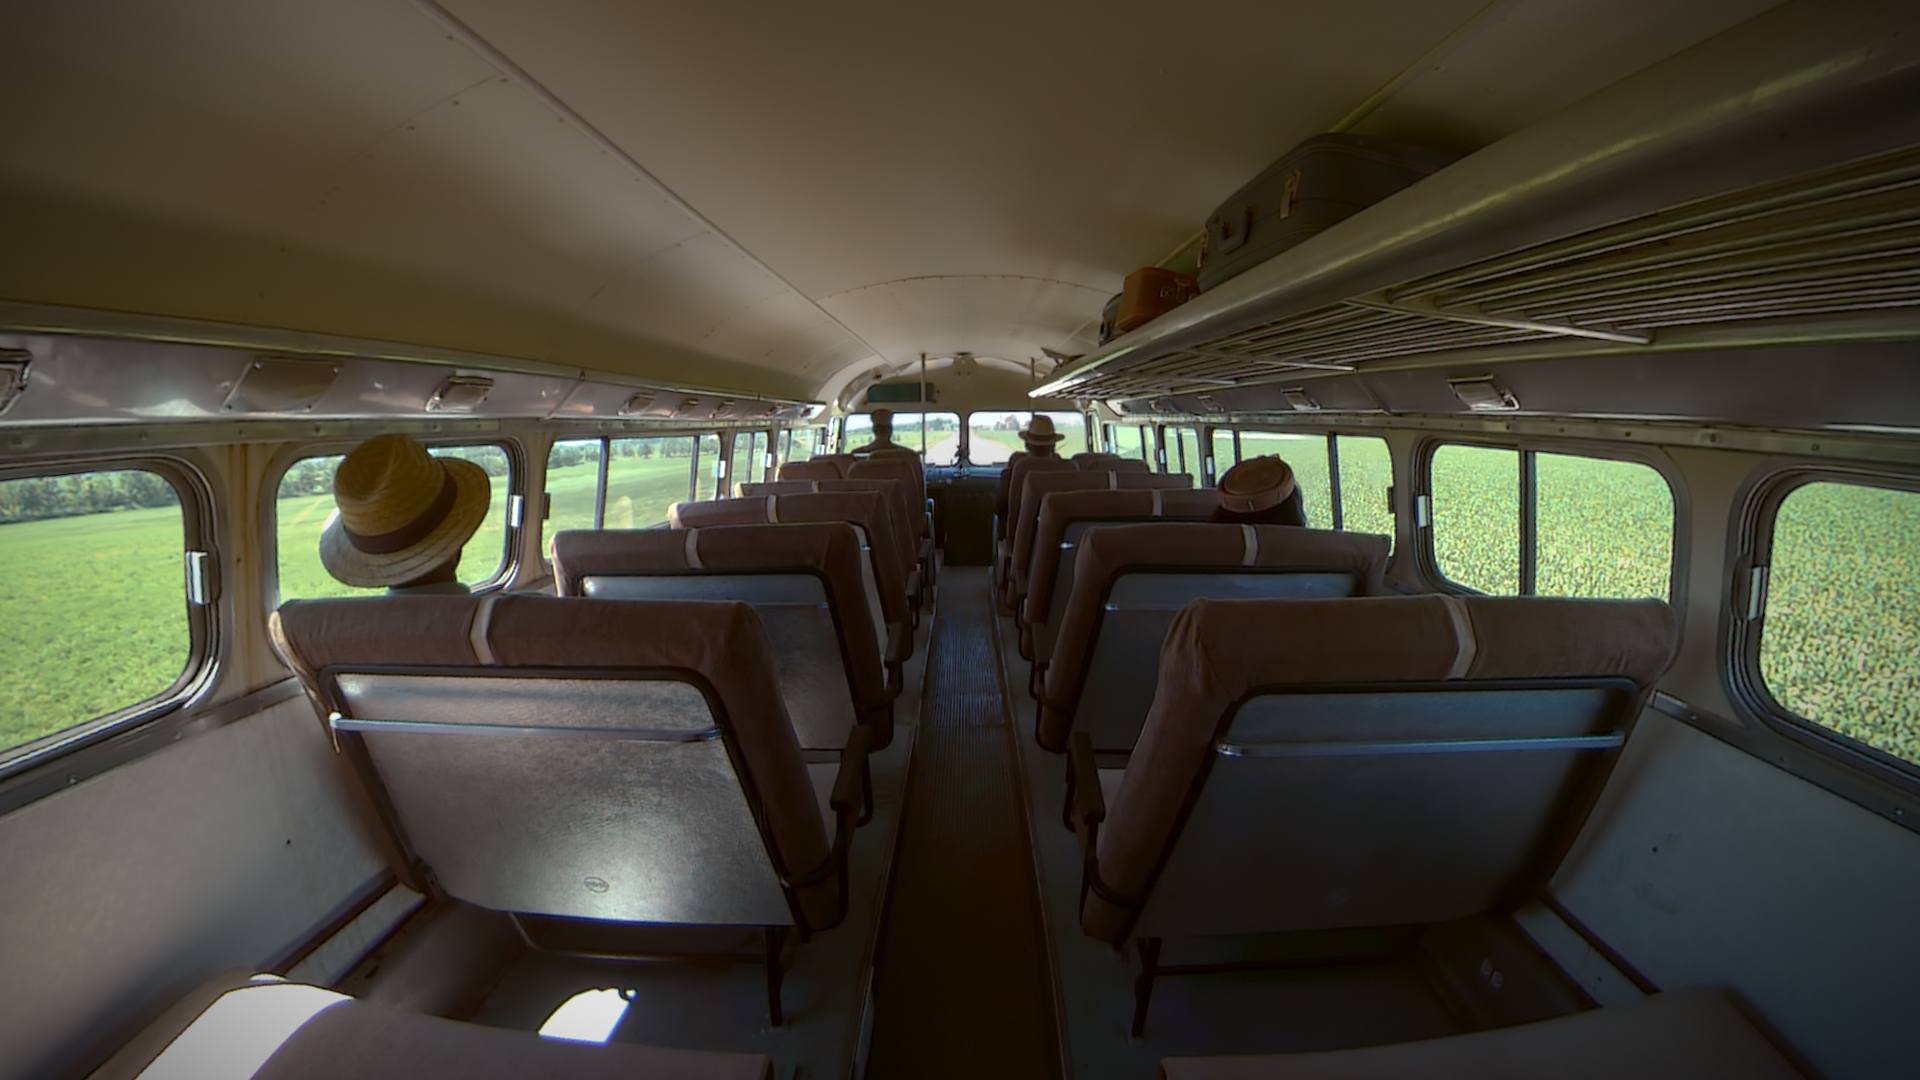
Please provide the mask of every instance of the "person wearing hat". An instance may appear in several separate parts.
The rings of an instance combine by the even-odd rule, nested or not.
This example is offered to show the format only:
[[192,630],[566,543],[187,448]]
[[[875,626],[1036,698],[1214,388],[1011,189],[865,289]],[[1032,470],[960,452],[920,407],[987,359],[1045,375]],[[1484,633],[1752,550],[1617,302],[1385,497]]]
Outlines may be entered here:
[[872,441],[852,450],[851,453],[858,455],[870,454],[878,450],[897,449],[904,449],[893,441],[893,410],[881,408],[873,411],[871,415],[872,433]]
[[334,489],[337,511],[320,538],[320,561],[332,576],[350,586],[387,589],[389,594],[468,593],[456,576],[462,548],[482,524],[492,499],[489,477],[479,465],[457,458],[436,458],[411,437],[395,434],[372,437],[349,452],[336,471]]
[[1044,414],[1033,414],[1027,427],[1017,432],[1025,448],[1010,455],[999,477],[994,502],[995,512],[1003,523],[1007,520],[1010,481],[1014,463],[1025,457],[1054,457],[1059,444],[1066,438],[1056,431],[1052,419]]
[[1214,523],[1259,524],[1306,526],[1303,499],[1291,467],[1281,457],[1268,455],[1247,459],[1230,468],[1217,482],[1220,504],[1209,518]]

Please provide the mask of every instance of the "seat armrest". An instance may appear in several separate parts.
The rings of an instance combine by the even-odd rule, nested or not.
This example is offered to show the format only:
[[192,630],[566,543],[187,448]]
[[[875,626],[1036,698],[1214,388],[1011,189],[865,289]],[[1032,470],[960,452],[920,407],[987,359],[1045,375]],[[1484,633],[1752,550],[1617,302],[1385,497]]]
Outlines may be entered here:
[[1099,825],[1104,821],[1106,810],[1090,733],[1078,730],[1070,736],[1065,823],[1068,828],[1076,831],[1084,825],[1088,833],[1087,844],[1091,848]]
[[864,824],[871,820],[873,809],[869,758],[872,734],[865,725],[856,724],[848,736],[829,801],[830,808],[835,811],[840,830],[846,828],[849,817],[854,817],[853,825]]

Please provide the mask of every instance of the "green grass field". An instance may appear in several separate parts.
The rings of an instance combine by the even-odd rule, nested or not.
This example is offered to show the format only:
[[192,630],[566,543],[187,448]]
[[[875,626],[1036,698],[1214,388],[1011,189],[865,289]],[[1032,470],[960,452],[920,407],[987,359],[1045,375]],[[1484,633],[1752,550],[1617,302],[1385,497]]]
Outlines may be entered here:
[[[10,570],[0,581],[0,750],[163,693],[184,669],[189,647],[181,556],[183,539],[179,510],[158,507],[0,524],[0,558]],[[1920,496],[1818,483],[1793,493],[1780,511],[1761,664],[1767,685],[1782,704],[1881,749],[1920,761]],[[1592,596],[1666,596],[1674,511],[1664,481],[1644,465],[1538,454],[1539,593]],[[1435,457],[1434,538],[1438,563],[1451,579],[1490,592],[1514,592],[1518,585],[1517,460],[1511,452],[1452,446]],[[664,520],[669,506],[686,495],[690,462],[687,457],[616,457],[609,467],[608,525],[639,528]],[[355,592],[326,577],[314,552],[332,507],[329,495],[304,495],[280,500],[277,513],[283,597],[345,595]],[[1348,529],[1390,533],[1388,453],[1380,439],[1339,438],[1343,512]],[[1242,454],[1281,453],[1296,468],[1311,523],[1323,527],[1332,521],[1324,438],[1320,437],[1244,434]],[[591,527],[597,466],[589,461],[547,474],[554,507],[544,532]],[[494,505],[460,566],[463,581],[491,578],[503,557],[505,479],[495,478]],[[1013,432],[975,432],[976,444],[1017,445]],[[700,495],[712,495],[710,446],[701,458]]]

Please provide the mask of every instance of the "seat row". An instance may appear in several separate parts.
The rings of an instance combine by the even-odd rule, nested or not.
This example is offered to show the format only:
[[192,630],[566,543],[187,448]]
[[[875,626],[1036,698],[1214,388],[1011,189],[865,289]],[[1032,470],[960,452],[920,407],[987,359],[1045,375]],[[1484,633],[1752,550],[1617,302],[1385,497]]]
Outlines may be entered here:
[[302,682],[383,829],[387,853],[401,881],[420,891],[506,913],[536,945],[545,919],[761,927],[766,935],[769,1016],[781,1023],[779,984],[785,943],[837,925],[847,912],[849,844],[873,810],[868,758],[894,739],[894,707],[914,641],[889,489],[770,495],[675,506],[669,530],[563,531],[552,540],[557,595],[412,596],[291,602],[270,621],[276,647]]

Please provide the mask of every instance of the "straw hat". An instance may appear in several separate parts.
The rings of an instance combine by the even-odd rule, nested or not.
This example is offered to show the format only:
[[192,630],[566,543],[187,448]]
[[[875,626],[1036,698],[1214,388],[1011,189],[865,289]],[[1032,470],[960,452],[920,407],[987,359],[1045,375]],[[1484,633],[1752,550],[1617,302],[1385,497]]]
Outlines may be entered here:
[[334,494],[338,509],[319,540],[321,561],[330,574],[346,584],[363,587],[389,587],[407,583],[455,558],[486,516],[491,499],[490,482],[484,468],[458,458],[435,458],[419,443],[405,435],[383,435],[367,440],[347,455],[335,473]]
[[1261,456],[1242,461],[1228,470],[1218,481],[1221,506],[1226,510],[1237,513],[1257,513],[1277,506],[1291,497],[1296,488],[1296,481],[1290,466],[1279,456]]
[[1017,434],[1028,445],[1056,444],[1064,440],[1065,436],[1056,432],[1051,418],[1043,414],[1034,414],[1028,426]]
[[891,430],[892,426],[893,410],[881,408],[873,411],[870,416],[871,423],[873,428]]

